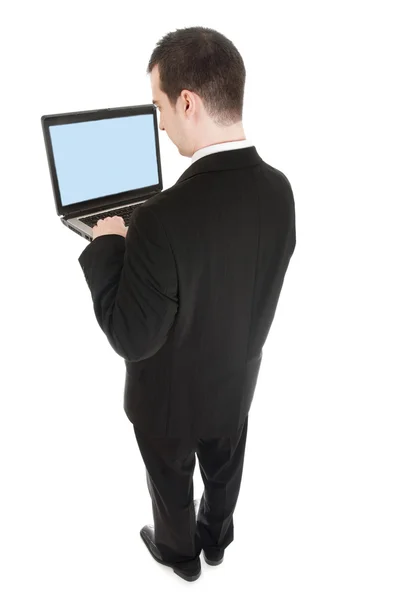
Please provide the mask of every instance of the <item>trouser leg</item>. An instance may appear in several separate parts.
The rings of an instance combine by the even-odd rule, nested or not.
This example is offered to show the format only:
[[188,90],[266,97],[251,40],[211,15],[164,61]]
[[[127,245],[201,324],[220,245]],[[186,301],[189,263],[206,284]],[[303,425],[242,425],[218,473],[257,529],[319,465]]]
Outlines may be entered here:
[[200,504],[197,520],[197,532],[204,550],[210,550],[214,548],[225,549],[234,539],[233,513],[236,506],[239,494],[242,476],[247,435],[248,417],[235,436],[216,439],[199,440],[197,447],[197,452],[200,469],[205,488]]
[[137,442],[146,467],[146,475],[148,488],[152,501],[155,536],[155,543],[163,559],[168,562],[177,563],[189,563],[196,560],[202,549],[199,535],[196,530],[196,521],[193,500],[193,475],[196,462],[195,449],[194,445],[180,440],[157,438],[148,438],[134,426]]

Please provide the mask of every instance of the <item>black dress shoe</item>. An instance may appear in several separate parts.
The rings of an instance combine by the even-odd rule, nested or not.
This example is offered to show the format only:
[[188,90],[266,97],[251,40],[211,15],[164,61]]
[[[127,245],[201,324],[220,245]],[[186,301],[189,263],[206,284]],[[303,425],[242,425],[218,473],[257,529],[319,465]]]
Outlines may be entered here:
[[174,563],[170,563],[163,560],[157,547],[154,540],[154,527],[151,525],[146,525],[140,530],[140,535],[151,554],[154,559],[162,565],[171,567],[175,573],[185,580],[191,582],[197,580],[201,574],[201,567],[200,558],[198,557],[197,565],[190,567],[185,566],[180,568]]
[[212,566],[216,566],[222,563],[224,558],[224,550],[222,549],[210,549],[208,550],[203,552],[206,563]]

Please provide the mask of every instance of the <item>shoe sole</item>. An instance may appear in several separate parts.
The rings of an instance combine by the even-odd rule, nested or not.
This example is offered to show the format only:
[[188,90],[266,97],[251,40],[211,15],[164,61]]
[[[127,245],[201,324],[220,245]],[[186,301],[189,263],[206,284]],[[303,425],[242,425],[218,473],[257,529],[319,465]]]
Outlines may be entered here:
[[191,582],[195,581],[199,578],[201,574],[201,569],[197,574],[193,575],[188,575],[181,571],[177,569],[173,569],[174,573],[175,573],[182,578],[187,581]]

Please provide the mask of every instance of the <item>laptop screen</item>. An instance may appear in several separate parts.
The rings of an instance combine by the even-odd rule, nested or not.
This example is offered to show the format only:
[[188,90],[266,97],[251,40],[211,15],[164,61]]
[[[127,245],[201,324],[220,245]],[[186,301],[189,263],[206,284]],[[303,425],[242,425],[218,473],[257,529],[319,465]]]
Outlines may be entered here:
[[65,206],[119,193],[157,185],[159,182],[153,114],[142,114],[48,126],[60,194],[61,205]]

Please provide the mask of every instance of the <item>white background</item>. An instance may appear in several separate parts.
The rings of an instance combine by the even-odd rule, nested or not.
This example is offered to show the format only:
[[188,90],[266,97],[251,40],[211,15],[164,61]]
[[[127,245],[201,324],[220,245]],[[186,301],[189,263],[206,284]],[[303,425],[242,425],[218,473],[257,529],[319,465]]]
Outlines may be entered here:
[[[186,3],[80,2],[20,2],[1,8],[1,204],[1,349],[0,486],[0,596],[6,600],[171,598],[239,597],[244,594],[271,600],[398,599],[397,378],[397,163],[396,22],[393,18],[393,2],[202,2]],[[202,576],[194,583],[187,583],[153,560],[139,535],[140,528],[154,521],[142,462],[132,426],[123,412],[124,362],[111,348],[96,321],[89,291],[77,258],[88,243],[64,227],[56,216],[40,120],[41,115],[152,102],[150,79],[145,70],[156,42],[170,30],[199,25],[215,28],[231,39],[243,56],[247,73],[243,122],[246,137],[254,143],[261,158],[287,175],[295,195],[297,246],[286,276],[272,329],[264,347],[262,365],[250,415],[242,488],[234,516],[235,540],[226,550],[223,564],[216,569],[202,561]],[[164,189],[172,186],[191,161],[180,155],[165,132],[159,132]],[[198,465],[195,472],[195,497],[200,498],[203,487]]]

